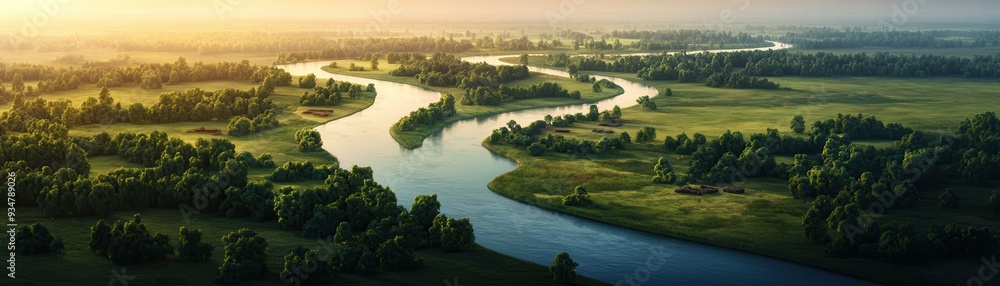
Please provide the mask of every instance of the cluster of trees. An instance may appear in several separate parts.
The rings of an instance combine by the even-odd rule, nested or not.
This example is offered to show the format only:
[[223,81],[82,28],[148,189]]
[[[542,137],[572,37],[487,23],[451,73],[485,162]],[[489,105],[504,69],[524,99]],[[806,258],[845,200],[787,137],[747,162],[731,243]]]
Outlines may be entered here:
[[[163,83],[171,85],[186,82],[194,82],[214,80],[249,80],[255,83],[262,83],[269,78],[272,86],[287,86],[291,84],[291,75],[283,70],[270,66],[251,65],[249,61],[212,63],[208,64],[197,62],[190,66],[182,56],[175,63],[159,64],[145,64],[123,67],[105,67],[101,66],[78,68],[60,68],[43,65],[0,63],[0,82],[11,82],[11,88],[0,87],[0,104],[7,103],[19,94],[26,97],[43,93],[75,89],[81,84],[94,84],[99,87],[117,87],[126,84],[138,84],[144,88],[159,88]],[[25,81],[38,81],[37,87],[25,86]]]
[[266,238],[249,229],[244,228],[239,230],[232,232],[222,237],[224,243],[225,257],[222,264],[219,268],[220,274],[217,280],[222,283],[229,284],[235,284],[259,277],[262,274],[267,271],[267,259],[269,243]]
[[781,86],[776,83],[772,82],[765,78],[754,77],[739,73],[729,73],[723,72],[721,73],[714,73],[707,78],[705,85],[710,87],[723,88],[752,89],[777,89]]
[[321,134],[317,131],[309,128],[305,128],[298,131],[294,134],[294,138],[298,143],[298,147],[299,151],[304,152],[318,152],[323,150],[322,148],[323,142],[321,136]]
[[417,78],[420,83],[435,86],[456,86],[462,88],[474,88],[482,86],[496,87],[503,83],[530,77],[527,66],[493,66],[484,62],[478,63],[470,63],[452,55],[436,53],[429,58],[415,57],[408,61],[401,62],[401,66],[389,73],[394,76],[407,76]]
[[329,39],[330,43],[323,46],[304,49],[284,49],[278,51],[301,50],[312,50],[305,52],[282,52],[277,55],[275,64],[281,64],[309,60],[323,60],[353,58],[367,54],[378,53],[458,53],[471,51],[477,48],[470,40],[459,40],[425,37],[395,38],[357,38]]
[[[540,49],[546,49],[552,46],[555,46],[555,40],[551,43],[540,39],[537,45],[531,41],[525,36],[519,38],[507,40],[502,36],[495,38],[495,39],[489,36],[485,36],[480,38],[476,39],[476,46],[481,49],[494,49],[502,51],[520,51]],[[561,46],[561,42],[559,42],[559,46]]]
[[[954,135],[943,134],[937,141],[930,141],[920,130],[904,135],[893,146],[885,148],[861,147],[853,145],[844,136],[830,136],[819,152],[805,152],[795,156],[794,163],[786,168],[789,179],[789,189],[796,198],[815,198],[810,209],[803,218],[805,234],[810,240],[826,244],[828,253],[843,256],[854,256],[892,261],[904,259],[974,255],[994,251],[1000,235],[986,227],[971,226],[963,229],[953,225],[943,227],[934,226],[924,232],[907,223],[880,223],[871,219],[871,214],[877,206],[879,213],[889,210],[913,207],[921,202],[918,189],[937,186],[944,178],[961,178],[967,183],[974,184],[996,179],[999,162],[993,152],[997,151],[1000,120],[992,113],[985,113],[966,120]],[[938,198],[937,206],[947,209],[959,208],[962,194],[947,188]]]
[[580,265],[573,261],[567,252],[561,252],[556,255],[552,264],[549,268],[550,271],[553,275],[553,280],[560,283],[569,284],[575,283],[576,277],[576,267]]
[[275,169],[267,178],[269,181],[276,182],[289,182],[309,180],[324,180],[338,168],[322,165],[317,167],[311,161],[299,162],[290,161]]
[[42,120],[56,121],[68,125],[110,124],[118,122],[143,123],[169,123],[187,121],[227,120],[235,116],[251,118],[261,126],[276,123],[272,115],[260,116],[272,110],[273,104],[269,96],[274,89],[265,85],[258,89],[252,88],[248,90],[226,89],[212,92],[199,89],[188,90],[182,93],[172,92],[161,94],[158,102],[149,107],[137,102],[125,108],[111,96],[107,88],[102,89],[98,98],[90,97],[77,108],[67,99],[47,101],[39,97],[29,101],[16,96],[10,110],[0,114],[0,122],[10,131],[25,131],[33,121]]
[[421,126],[428,126],[442,122],[447,118],[456,114],[455,99],[451,94],[446,94],[442,99],[437,102],[429,104],[428,108],[421,108],[412,112],[408,115],[401,118],[394,126],[403,131],[412,131]]
[[50,253],[59,256],[63,256],[65,245],[61,238],[57,238],[44,226],[37,222],[27,226],[18,226],[14,232],[15,242],[14,249],[7,249],[12,251],[16,250],[18,254],[28,255],[32,255]]
[[151,234],[146,224],[141,220],[139,214],[135,214],[132,219],[124,222],[120,220],[109,226],[104,220],[99,220],[91,229],[89,246],[91,251],[109,259],[117,265],[130,265],[139,263],[164,260],[168,256],[174,256],[174,250],[169,242],[169,238],[166,234],[160,233]]
[[655,110],[658,108],[655,102],[652,101],[648,95],[640,97],[636,100],[636,101],[638,105],[642,107],[642,109],[651,110]]
[[905,127],[897,123],[892,123],[886,124],[872,116],[865,117],[861,113],[856,116],[839,114],[836,119],[828,119],[824,121],[818,121],[813,124],[811,131],[813,133],[840,134],[848,136],[852,139],[887,139],[896,140],[914,132],[911,128]]
[[662,184],[672,184],[677,182],[678,177],[674,172],[668,160],[664,157],[660,157],[657,162],[653,169],[654,173],[654,176],[652,180],[653,183]]
[[763,36],[753,36],[749,34],[741,32],[737,33],[721,31],[701,30],[683,30],[676,30],[642,31],[637,30],[621,31],[615,30],[610,33],[610,37],[639,40],[631,42],[630,47],[634,49],[645,50],[687,49],[694,44],[710,44],[713,46],[718,45],[721,49],[727,44],[754,44],[758,45],[766,43]]
[[203,234],[201,230],[197,229],[189,229],[185,226],[181,226],[179,232],[178,259],[185,261],[192,261],[194,262],[207,260],[212,254],[214,247],[210,243],[200,242]]
[[867,32],[856,29],[848,28],[844,31],[828,28],[816,28],[797,33],[788,33],[781,40],[795,44],[797,48],[810,49],[837,49],[870,47],[915,48],[981,48],[990,45],[995,47],[1000,45],[1000,31],[952,30],[906,31],[871,31]]
[[227,127],[227,134],[231,136],[244,136],[253,132],[257,132],[273,128],[278,127],[280,124],[273,112],[268,110],[263,113],[259,114],[252,119],[244,116],[236,116],[231,119],[229,124]]
[[[597,121],[597,106],[591,105],[591,114],[595,114],[592,120],[587,116],[582,114],[561,116],[557,117],[546,116],[546,120],[539,120],[531,123],[527,127],[523,127],[513,120],[507,123],[508,126],[493,130],[487,141],[493,144],[508,144],[527,148],[528,153],[533,156],[540,156],[546,151],[578,155],[586,155],[606,153],[616,150],[624,150],[628,136],[604,137],[596,142],[589,140],[582,140],[549,134],[543,137],[535,138],[539,134],[552,122],[569,125],[578,120],[582,121]],[[612,114],[606,110],[605,114]]]
[[[277,191],[274,209],[282,228],[290,230],[301,230],[305,237],[326,238],[337,244],[337,248],[325,261],[330,269],[353,273],[370,273],[379,268],[390,271],[420,267],[423,261],[414,255],[414,249],[426,247],[440,247],[447,251],[465,251],[474,247],[475,236],[471,224],[467,218],[455,220],[439,213],[440,205],[435,195],[416,197],[409,211],[398,204],[391,190],[374,182],[371,169],[354,166],[351,170],[337,169],[328,177],[324,186],[298,191],[288,188]],[[307,255],[299,253],[292,256],[302,258]]]
[[572,193],[562,198],[562,204],[568,206],[572,206],[585,205],[593,203],[593,201],[590,197],[585,187],[581,186],[577,186]]
[[768,50],[766,51],[744,51],[720,53],[701,53],[691,54],[685,53],[636,56],[625,56],[611,62],[595,57],[570,57],[567,67],[571,73],[583,70],[608,71],[634,73],[641,78],[649,80],[677,80],[681,82],[698,82],[717,72],[731,71],[738,67],[744,68],[738,72],[750,76],[800,76],[813,77],[846,76],[913,77],[938,76],[1000,77],[1000,56],[995,55],[979,56],[969,58],[952,56],[926,55],[894,55],[887,53],[836,54],[821,52],[810,54],[795,53],[785,50]]
[[[0,163],[5,169],[19,174],[19,184],[25,188],[16,194],[18,201],[27,206],[38,206],[44,215],[52,217],[64,217],[90,215],[105,216],[116,210],[140,210],[150,208],[170,208],[197,203],[201,211],[214,212],[225,198],[220,192],[232,186],[242,188],[247,185],[247,170],[251,167],[274,167],[273,162],[267,154],[256,158],[247,152],[235,153],[235,145],[225,139],[199,140],[193,144],[169,137],[163,132],[153,132],[148,134],[122,133],[112,137],[106,133],[88,137],[69,137],[65,126],[39,119],[26,133],[1,136],[5,145],[0,156]],[[142,169],[117,169],[91,178],[87,156],[120,155],[123,159],[149,167]]]
[[339,84],[331,78],[326,82],[325,87],[321,86],[313,86],[313,92],[304,92],[300,99],[300,104],[307,106],[335,106],[341,104],[342,100],[342,93],[347,93],[349,98],[353,99],[361,97],[363,91],[371,92],[375,92],[374,84],[369,84],[367,88],[362,85],[349,83],[351,82],[341,81]]
[[544,82],[530,85],[528,88],[517,86],[510,87],[502,84],[496,88],[482,86],[467,89],[459,102],[464,105],[481,105],[494,106],[506,102],[518,100],[537,98],[562,98],[579,99],[582,94],[578,91],[570,92],[557,83],[551,82]]

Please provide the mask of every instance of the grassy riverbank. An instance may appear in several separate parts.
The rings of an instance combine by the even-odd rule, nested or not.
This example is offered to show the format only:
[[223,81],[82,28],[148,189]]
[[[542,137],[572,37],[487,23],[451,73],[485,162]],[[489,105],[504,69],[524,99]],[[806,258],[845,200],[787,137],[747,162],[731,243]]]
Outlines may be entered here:
[[[653,97],[660,109],[650,111],[635,107],[623,109],[625,126],[613,129],[618,133],[625,131],[633,134],[645,125],[657,129],[657,139],[647,144],[629,144],[626,151],[586,158],[580,158],[549,152],[539,157],[532,157],[522,148],[484,143],[489,150],[519,162],[515,170],[497,177],[489,185],[490,189],[504,196],[526,203],[606,223],[651,233],[770,256],[827,269],[881,283],[900,285],[937,285],[963,281],[982,263],[975,259],[918,260],[907,263],[889,263],[865,259],[832,257],[823,252],[823,246],[808,241],[803,233],[801,219],[810,204],[790,197],[786,180],[766,178],[749,180],[742,185],[748,189],[747,195],[723,194],[698,197],[673,193],[674,185],[652,185],[653,167],[659,157],[667,158],[679,175],[687,173],[690,156],[664,152],[660,146],[665,135],[703,133],[711,139],[728,130],[740,131],[746,136],[773,128],[787,134],[789,120],[796,114],[804,114],[807,122],[834,117],[839,113],[874,115],[886,122],[897,122],[930,133],[953,133],[960,121],[982,112],[1000,110],[1000,94],[991,88],[996,82],[953,78],[900,79],[886,78],[772,78],[776,82],[794,89],[777,91],[718,89],[696,84],[637,80],[633,74],[613,73],[594,73],[624,78],[665,90],[669,86],[675,95]],[[887,221],[907,221],[921,228],[933,224],[948,224],[998,226],[995,216],[986,211],[986,199],[993,189],[958,185],[921,188],[921,205],[913,209],[891,212],[882,218]],[[583,207],[566,207],[560,201],[578,185],[585,185],[596,203]],[[943,211],[936,207],[937,197],[948,186],[963,194],[962,209]],[[597,141],[602,135],[589,132],[598,125],[582,121],[560,135]],[[882,147],[889,143],[880,141],[865,143]],[[778,157],[778,161],[789,161],[788,157]]]
[[[535,73],[529,78],[508,83],[507,86],[521,86],[525,87],[542,82],[555,82],[570,91],[579,90],[582,95],[580,99],[552,98],[545,98],[522,100],[504,103],[498,106],[486,106],[456,105],[457,115],[448,118],[444,121],[430,126],[421,126],[412,131],[403,131],[394,125],[390,130],[392,137],[404,147],[412,149],[420,147],[424,139],[448,125],[458,121],[515,111],[528,109],[569,105],[591,103],[619,95],[623,92],[621,88],[611,89],[605,89],[600,92],[593,92],[591,83],[583,83],[566,78]],[[380,71],[350,71],[345,67],[351,64],[362,65],[361,61],[337,61],[340,68],[323,67],[327,72],[414,85],[423,87],[444,94],[450,93],[457,97],[463,95],[465,90],[454,87],[436,87],[424,85],[412,77],[399,77],[393,76],[388,73],[391,69],[395,69],[399,65],[380,65]]]

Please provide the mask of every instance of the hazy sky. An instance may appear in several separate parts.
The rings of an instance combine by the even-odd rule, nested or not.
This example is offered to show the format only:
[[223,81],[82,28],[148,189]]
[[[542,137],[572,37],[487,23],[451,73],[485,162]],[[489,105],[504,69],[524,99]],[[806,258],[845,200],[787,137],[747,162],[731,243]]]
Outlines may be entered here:
[[[172,21],[217,23],[246,22],[255,23],[257,19],[288,19],[368,22],[391,13],[393,21],[488,21],[509,20],[547,22],[553,21],[570,22],[597,20],[639,23],[645,22],[704,21],[726,20],[740,23],[772,19],[830,19],[848,17],[858,19],[858,24],[875,23],[878,19],[905,18],[915,21],[929,21],[941,19],[982,21],[987,20],[1000,20],[1000,1],[996,0],[705,0],[689,1],[667,0],[507,0],[503,1],[485,0],[298,0],[285,1],[245,0],[153,0],[131,1],[109,0],[2,0],[0,11],[0,32],[14,32],[21,29],[27,21],[51,29],[94,26],[114,27],[129,23],[154,23],[167,26]],[[397,9],[388,9],[391,2],[399,3]]]

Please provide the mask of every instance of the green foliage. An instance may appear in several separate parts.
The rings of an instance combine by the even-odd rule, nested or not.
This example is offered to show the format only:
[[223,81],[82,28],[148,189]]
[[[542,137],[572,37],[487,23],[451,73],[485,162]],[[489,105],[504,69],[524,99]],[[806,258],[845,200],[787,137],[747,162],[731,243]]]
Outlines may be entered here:
[[460,103],[464,105],[472,105],[493,106],[512,101],[539,98],[561,98],[580,99],[581,93],[578,91],[571,92],[564,88],[559,83],[551,82],[535,83],[528,87],[512,86],[501,85],[497,87],[483,86],[466,89],[464,95],[460,98]]
[[642,130],[637,131],[635,141],[636,143],[643,142],[651,141],[655,139],[656,137],[656,130],[652,127],[647,126],[640,129]]
[[244,228],[239,230],[232,232],[222,237],[225,251],[225,257],[223,263],[219,268],[220,272],[217,282],[228,284],[234,284],[250,280],[255,278],[266,272],[267,264],[268,243],[266,239],[258,235],[254,231]]
[[440,228],[441,235],[440,240],[441,248],[446,251],[457,252],[462,252],[470,250],[475,246],[475,237],[472,225],[468,218],[464,218],[456,220],[448,218],[447,222]]
[[64,245],[61,239],[57,238],[49,232],[48,228],[36,222],[28,226],[18,226],[14,233],[16,240],[15,246],[18,254],[33,255],[47,253],[51,253],[61,257],[64,253]]
[[322,147],[323,144],[321,136],[319,132],[308,128],[300,130],[295,133],[295,140],[299,142],[299,151],[304,152],[318,152],[323,150]]
[[657,162],[653,169],[654,173],[654,176],[652,180],[653,183],[662,184],[672,184],[676,182],[677,178],[676,174],[674,173],[670,164],[668,160],[664,157],[660,157]]
[[536,142],[537,143],[533,143],[527,147],[528,154],[532,156],[540,156],[544,154],[545,148],[545,147],[540,144]]
[[336,171],[336,167],[320,165],[322,166],[315,166],[311,161],[299,162],[290,161],[275,169],[267,178],[269,180],[273,182],[292,182],[308,180],[324,180]]
[[421,56],[412,58],[402,63],[399,67],[389,73],[394,76],[403,76],[414,77],[422,84],[433,86],[454,86],[465,89],[483,86],[499,86],[500,84],[530,77],[527,66],[522,65],[514,66],[503,65],[497,66],[490,65],[484,62],[480,63],[468,63],[455,56],[441,53],[436,53],[428,59]]
[[298,81],[298,86],[301,88],[311,88],[309,89],[316,87],[317,79],[316,75],[313,73],[311,73],[307,75],[299,78]]
[[567,252],[561,252],[556,255],[552,264],[549,269],[553,276],[553,280],[560,283],[569,284],[575,283],[576,279],[576,268],[580,264],[575,263],[571,258]]
[[310,284],[320,284],[330,282],[336,273],[336,269],[329,262],[325,255],[316,250],[310,250],[302,246],[298,246],[284,257],[284,268],[278,275],[284,283],[293,285]]
[[92,230],[91,250],[106,245],[106,250],[96,249],[97,253],[108,258],[117,265],[129,265],[143,262],[164,260],[167,255],[173,255],[173,249],[169,242],[169,237],[162,233],[151,234],[146,225],[142,221],[139,214],[135,214],[132,219],[124,222],[118,219],[108,234],[106,225],[101,220]]
[[796,115],[791,121],[791,127],[790,127],[793,132],[796,133],[800,134],[804,132],[806,128],[806,124],[803,116],[801,115]]
[[201,242],[202,235],[202,231],[197,229],[189,229],[185,226],[181,226],[179,230],[178,260],[186,261],[206,261],[212,254],[212,250],[215,248],[209,243]]
[[253,130],[252,125],[252,121],[248,118],[242,116],[238,116],[232,118],[227,128],[227,135],[232,136],[242,136],[250,134]]
[[572,194],[565,196],[562,200],[563,205],[570,206],[587,205],[594,203],[590,197],[585,187],[581,186],[577,186]]
[[957,209],[959,206],[959,199],[957,195],[955,195],[951,188],[947,188],[938,198],[939,202],[938,206],[941,208],[953,209]]
[[390,271],[395,271],[418,267],[422,265],[422,259],[415,256],[411,244],[407,242],[405,237],[397,236],[395,238],[387,240],[379,245],[375,253],[378,258],[380,267],[385,270]]
[[998,191],[993,191],[991,195],[988,200],[988,204],[990,208],[991,209],[995,212],[1000,213],[1000,190],[996,190]]
[[658,108],[657,107],[656,103],[652,101],[648,95],[639,98],[635,101],[644,109],[649,110],[655,110]]
[[225,214],[229,218],[250,217],[257,221],[262,221],[274,218],[274,194],[272,193],[273,185],[270,181],[250,181],[242,188],[232,186],[225,190],[225,199],[218,209]]
[[427,108],[421,108],[412,112],[407,116],[402,117],[394,126],[398,127],[403,131],[412,131],[419,126],[426,126],[436,124],[443,121],[447,118],[456,114],[457,112],[455,108],[455,98],[450,94],[446,94],[442,99],[435,103],[431,103]]

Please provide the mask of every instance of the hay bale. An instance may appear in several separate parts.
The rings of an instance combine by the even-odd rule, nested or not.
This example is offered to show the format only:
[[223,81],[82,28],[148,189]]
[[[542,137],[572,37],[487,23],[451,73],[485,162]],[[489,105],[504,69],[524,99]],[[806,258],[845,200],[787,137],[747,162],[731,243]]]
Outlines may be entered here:
[[719,192],[719,189],[714,187],[703,185],[701,185],[700,188],[701,192],[705,194],[715,194]]
[[689,185],[685,185],[681,187],[676,189],[675,190],[676,193],[688,194],[697,195],[701,195],[703,194],[701,190],[699,189],[694,188]]
[[553,131],[556,131],[554,132],[561,133],[569,133],[572,131],[568,129],[557,129]]

